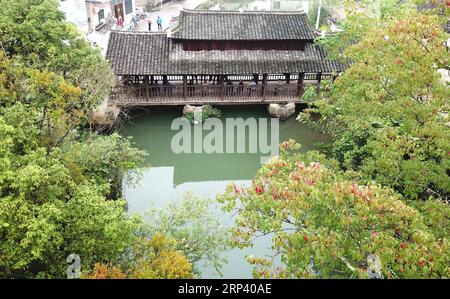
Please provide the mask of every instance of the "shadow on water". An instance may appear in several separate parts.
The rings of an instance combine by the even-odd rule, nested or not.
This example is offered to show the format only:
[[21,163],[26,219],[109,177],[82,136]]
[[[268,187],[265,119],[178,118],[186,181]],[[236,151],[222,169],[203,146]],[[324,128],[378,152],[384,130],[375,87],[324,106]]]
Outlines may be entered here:
[[[163,208],[168,201],[180,199],[186,192],[191,191],[198,196],[213,198],[219,193],[223,192],[228,184],[233,181],[241,185],[250,185],[252,179],[260,167],[261,157],[268,154],[256,153],[248,153],[249,147],[249,129],[245,133],[246,153],[174,153],[171,148],[171,142],[177,131],[171,130],[172,121],[182,115],[182,107],[157,107],[130,112],[130,118],[125,121],[119,131],[124,136],[132,136],[138,148],[146,150],[150,153],[147,159],[152,168],[145,172],[138,186],[124,188],[124,195],[127,200],[129,213],[144,213],[152,207]],[[268,236],[257,240],[254,247],[242,250],[234,249],[226,253],[228,261],[223,270],[223,278],[251,278],[251,266],[245,262],[245,254],[262,255],[271,254],[270,245],[272,240]],[[302,151],[307,151],[313,149],[316,143],[327,143],[329,138],[313,129],[298,123],[295,118],[299,111],[290,118],[279,122],[279,142],[292,138],[302,144]],[[259,118],[269,118],[265,104],[256,106],[226,106],[220,107],[222,114],[221,118],[224,130],[224,152],[226,142],[233,142],[237,145],[237,132],[232,136],[227,135],[225,129],[225,118],[255,118],[259,124]],[[203,278],[215,278],[220,277],[212,267],[201,268]],[[223,215],[221,220],[224,225],[231,226],[232,222],[230,215]],[[268,125],[268,136],[272,128]]]

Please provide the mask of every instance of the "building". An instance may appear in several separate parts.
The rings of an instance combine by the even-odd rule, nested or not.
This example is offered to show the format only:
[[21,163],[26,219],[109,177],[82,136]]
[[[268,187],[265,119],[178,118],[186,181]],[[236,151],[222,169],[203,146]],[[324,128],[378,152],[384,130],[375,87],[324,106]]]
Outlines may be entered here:
[[132,18],[136,11],[135,0],[61,0],[59,4],[60,10],[64,12],[68,21],[76,25],[77,27],[82,33],[87,34],[100,28],[104,24],[117,22],[118,17],[121,16],[124,21],[124,25],[130,23]]
[[118,106],[131,105],[152,105],[219,104],[274,103],[301,102],[305,84],[319,84],[321,80],[335,75],[346,68],[345,64],[327,59],[324,50],[313,44],[313,40],[320,34],[309,26],[306,14],[298,12],[251,11],[242,12],[232,11],[216,11],[182,10],[177,22],[170,31],[161,33],[139,32],[111,32],[106,56],[120,82],[110,96],[110,101]]
[[64,13],[67,20],[75,25],[78,29],[80,31],[85,34],[89,32],[87,14],[85,0],[61,0],[59,3],[59,9]]
[[86,4],[87,15],[89,27],[90,32],[111,20],[118,21],[119,16],[123,18],[125,24],[131,22],[131,18],[135,13],[135,0],[85,0]]

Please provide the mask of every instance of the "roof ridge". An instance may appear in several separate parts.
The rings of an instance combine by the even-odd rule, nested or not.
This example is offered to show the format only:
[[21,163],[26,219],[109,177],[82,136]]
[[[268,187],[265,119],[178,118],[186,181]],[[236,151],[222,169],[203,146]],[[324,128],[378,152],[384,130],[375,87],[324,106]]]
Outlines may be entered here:
[[110,32],[113,33],[121,34],[136,35],[167,35],[167,32],[160,32],[154,31],[156,32],[142,31],[131,31],[115,30],[111,29]]
[[193,9],[183,8],[180,12],[180,13],[184,12],[186,13],[219,14],[272,14],[276,15],[277,14],[286,15],[290,14],[291,15],[307,15],[307,13],[303,11],[276,11],[272,10],[268,11],[264,10],[246,10],[242,11],[238,10],[217,10],[197,9]]

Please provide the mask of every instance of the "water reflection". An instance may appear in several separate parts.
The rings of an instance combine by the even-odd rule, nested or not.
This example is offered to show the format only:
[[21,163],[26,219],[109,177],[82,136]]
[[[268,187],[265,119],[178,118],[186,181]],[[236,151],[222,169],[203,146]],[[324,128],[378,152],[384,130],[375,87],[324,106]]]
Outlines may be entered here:
[[[148,160],[152,167],[145,172],[138,186],[130,187],[125,186],[124,195],[127,200],[129,214],[148,212],[152,208],[164,208],[169,201],[181,199],[186,192],[191,191],[197,196],[202,197],[215,198],[217,194],[223,192],[230,182],[235,182],[239,185],[248,186],[259,168],[261,154],[205,154],[176,154],[171,151],[171,141],[176,132],[170,129],[172,120],[182,115],[182,108],[153,108],[136,114],[129,120],[123,124],[120,133],[125,136],[132,136],[138,147],[150,152]],[[245,259],[245,255],[250,254],[257,256],[271,255],[271,235],[256,240],[254,247],[242,250],[236,249],[227,252],[228,263],[223,267],[223,278],[251,278],[252,269]],[[280,121],[280,141],[293,138],[302,144],[302,151],[311,150],[316,142],[328,142],[327,137],[308,127],[299,124],[293,117],[285,121]],[[238,107],[222,107],[222,120],[228,117],[257,118],[268,117],[265,106]],[[220,278],[212,267],[201,267],[202,277],[207,278]],[[221,223],[231,227],[233,219],[228,215],[222,213]]]

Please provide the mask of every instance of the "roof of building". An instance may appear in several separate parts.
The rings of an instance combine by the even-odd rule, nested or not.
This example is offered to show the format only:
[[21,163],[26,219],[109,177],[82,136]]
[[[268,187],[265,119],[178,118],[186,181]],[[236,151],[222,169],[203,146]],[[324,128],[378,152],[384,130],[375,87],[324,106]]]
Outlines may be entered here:
[[117,75],[130,74],[140,74],[144,75],[149,74],[156,74],[165,73],[168,69],[168,55],[170,42],[165,33],[143,33],[138,32],[134,33],[115,31],[111,31],[106,56],[110,62],[114,71]]
[[110,61],[115,75],[154,75],[213,74],[242,74],[267,73],[326,72],[342,71],[347,65],[326,59],[324,51],[319,47],[308,43],[304,51],[296,50],[222,50],[200,51],[183,51],[181,44],[172,43],[165,33],[131,32],[123,32],[111,31],[106,57]]
[[222,11],[200,10],[181,10],[177,26],[174,30],[173,38],[200,40],[311,40],[318,36],[317,32],[309,26],[306,13],[297,12],[267,11]]

